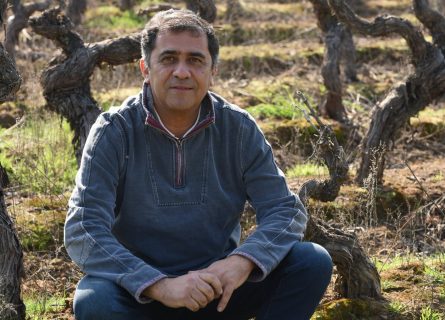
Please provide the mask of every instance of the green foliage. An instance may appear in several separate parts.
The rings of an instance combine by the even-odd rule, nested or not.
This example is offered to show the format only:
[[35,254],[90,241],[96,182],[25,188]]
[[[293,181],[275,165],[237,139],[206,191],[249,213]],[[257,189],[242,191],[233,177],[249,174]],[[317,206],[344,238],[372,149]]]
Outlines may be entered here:
[[[266,119],[272,119],[289,120],[303,117],[303,112],[294,106],[299,105],[299,104],[294,98],[288,86],[284,86],[284,92],[271,92],[262,97],[263,102],[254,106],[245,109],[254,117],[261,120]],[[307,108],[302,107],[304,111]]]
[[42,295],[38,295],[24,298],[24,302],[26,307],[27,315],[27,319],[33,320],[52,319],[51,314],[62,311],[66,308],[65,297],[59,296],[49,296],[45,294],[40,294]]
[[420,320],[442,320],[444,319],[444,315],[442,313],[435,311],[428,306],[421,309]]
[[273,118],[278,119],[291,119],[294,117],[295,111],[293,107],[289,106],[277,105],[266,103],[262,103],[254,107],[247,108],[247,111],[253,116],[258,119],[269,119]]
[[298,177],[317,176],[324,175],[328,175],[328,170],[326,166],[321,166],[316,164],[310,163],[307,163],[303,164],[298,164],[286,171],[286,177],[291,178]]
[[77,166],[71,141],[73,136],[68,123],[57,116],[40,110],[38,113],[28,115],[23,124],[15,128],[11,131],[4,131],[0,137],[0,161],[7,169],[11,174],[11,179],[14,183],[18,184],[28,191],[37,193],[52,194],[59,194],[71,188],[77,170]]
[[392,301],[394,302],[390,302],[388,308],[389,312],[395,314],[402,314],[407,311],[407,307],[406,305],[402,303],[397,301]]
[[445,273],[442,271],[438,270],[434,265],[429,265],[431,266],[426,265],[424,271],[425,275],[429,276],[434,284],[445,285]]
[[88,10],[85,16],[85,23],[86,27],[91,28],[104,28],[108,30],[129,30],[142,29],[147,20],[142,17],[138,16],[132,11],[122,11],[115,6],[107,5],[109,6],[102,6],[94,8]]
[[25,251],[42,251],[50,249],[51,245],[54,244],[53,231],[45,226],[37,222],[31,222],[28,226],[27,232],[20,232],[20,239],[22,246]]

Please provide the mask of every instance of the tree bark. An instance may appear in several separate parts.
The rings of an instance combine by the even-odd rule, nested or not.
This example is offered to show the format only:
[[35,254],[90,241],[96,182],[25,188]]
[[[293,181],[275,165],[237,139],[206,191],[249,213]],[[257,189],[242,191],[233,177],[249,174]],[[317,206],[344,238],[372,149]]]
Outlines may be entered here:
[[[355,235],[332,227],[324,223],[320,219],[310,216],[307,227],[305,238],[321,245],[329,252],[337,269],[339,276],[336,283],[336,292],[343,297],[354,298],[382,298],[380,282],[380,278],[376,268],[372,263],[360,245]],[[331,128],[323,124],[304,96],[300,93],[300,97],[308,108],[312,117],[317,123],[312,125],[318,130],[318,140],[315,144],[314,153],[329,169],[329,179],[323,181],[311,180],[304,183],[299,191],[299,197],[305,204],[309,198],[321,201],[333,201],[338,195],[341,186],[347,179],[349,167],[344,151],[337,141]],[[312,124],[311,119],[307,120]]]
[[369,298],[382,299],[380,277],[375,266],[368,257],[360,245],[357,238],[354,234],[345,232],[339,229],[332,227],[318,219],[311,217],[308,222],[305,238],[321,245],[328,251],[332,258],[337,270],[339,276],[336,281],[335,290],[341,297],[352,298]]
[[[7,52],[4,48],[2,43],[0,41],[0,64],[2,72],[0,72],[0,103],[10,100],[19,89],[21,84],[22,79],[16,69],[14,61],[12,60]],[[4,27],[5,18],[5,14],[7,6],[7,0],[0,0],[0,26]]]
[[0,77],[0,104],[6,101],[11,100],[20,87],[22,79],[15,67],[15,63],[10,57],[4,48],[0,41],[0,64],[1,68]]
[[377,181],[381,184],[383,179],[385,152],[391,145],[393,140],[407,121],[432,102],[445,94],[445,64],[443,48],[445,44],[443,27],[445,18],[436,11],[431,10],[425,0],[413,0],[416,16],[433,34],[434,44],[427,42],[421,32],[408,21],[397,17],[390,16],[378,17],[372,23],[360,18],[341,0],[328,0],[338,18],[352,29],[369,36],[385,36],[396,33],[405,39],[411,52],[411,63],[415,66],[415,71],[407,77],[404,83],[396,87],[381,101],[377,105],[374,110],[370,127],[363,143],[360,167],[357,173],[356,180],[361,185],[372,173],[373,161],[376,150],[383,150],[383,160],[377,163],[377,167],[375,171]]
[[186,0],[186,8],[196,13],[202,18],[212,24],[215,20],[217,15],[217,9],[213,0]]
[[28,19],[34,12],[46,10],[50,5],[52,0],[47,0],[40,2],[33,3],[22,5],[20,0],[12,0],[12,10],[14,14],[9,20],[7,26],[6,30],[5,43],[5,47],[12,59],[14,59],[15,55],[15,47],[18,43],[19,35],[22,30],[28,26]]
[[355,61],[355,49],[352,34],[348,28],[341,24],[332,12],[328,4],[327,0],[310,0],[313,6],[317,19],[319,28],[321,29],[325,37],[324,41],[326,46],[322,69],[322,73],[324,84],[328,92],[324,103],[320,104],[320,113],[332,119],[343,122],[347,119],[346,110],[342,102],[342,88],[340,63],[344,62],[344,70],[345,76],[348,81],[357,81]]
[[73,141],[76,157],[79,164],[83,148],[90,129],[97,117],[101,111],[100,107],[92,96],[90,86],[90,78],[95,68],[103,63],[111,65],[117,65],[132,62],[141,57],[140,48],[140,35],[137,34],[119,38],[106,40],[95,43],[85,44],[79,34],[72,31],[72,26],[66,16],[62,15],[59,9],[54,9],[44,12],[41,17],[31,19],[30,24],[35,32],[54,41],[63,50],[63,54],[56,57],[42,73],[40,81],[47,104],[47,108],[58,113],[67,119],[75,134]]
[[[23,267],[23,253],[13,223],[8,215],[6,205],[4,199],[4,193],[3,188],[8,181],[6,173],[0,163],[0,318],[7,320],[25,320],[25,306],[21,299],[21,280],[24,274]],[[0,74],[0,102],[7,97],[19,89],[21,82],[21,78],[16,70],[13,62],[8,56],[0,42],[0,68],[2,71]],[[4,26],[4,16],[7,4],[6,0],[0,0],[0,26]]]
[[67,6],[66,10],[66,14],[74,25],[76,26],[81,24],[83,15],[85,13],[87,6],[87,0],[69,0]]
[[25,305],[21,299],[21,280],[24,275],[23,264],[23,256],[22,249],[15,230],[13,223],[8,215],[6,207],[2,185],[0,185],[0,318],[7,320],[24,320],[26,315]]

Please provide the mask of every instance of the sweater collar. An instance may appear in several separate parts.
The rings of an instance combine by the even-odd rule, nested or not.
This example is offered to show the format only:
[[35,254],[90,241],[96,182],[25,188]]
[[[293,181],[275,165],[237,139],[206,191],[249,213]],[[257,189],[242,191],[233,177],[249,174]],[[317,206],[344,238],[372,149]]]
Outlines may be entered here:
[[[154,108],[153,98],[150,85],[144,81],[142,93],[142,105],[145,111],[146,115],[145,124],[153,127],[161,131],[170,136],[172,135],[162,124]],[[198,118],[194,125],[192,130],[187,133],[187,137],[191,136],[215,122],[215,117],[214,106],[213,101],[208,92],[204,97],[202,102],[200,106],[200,110]]]

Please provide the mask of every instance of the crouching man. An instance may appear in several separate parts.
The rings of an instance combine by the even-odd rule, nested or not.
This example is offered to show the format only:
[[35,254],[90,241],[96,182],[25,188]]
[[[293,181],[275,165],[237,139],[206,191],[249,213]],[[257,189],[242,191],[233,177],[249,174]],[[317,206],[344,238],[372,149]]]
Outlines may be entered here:
[[[169,10],[155,15],[142,32],[140,69],[144,78],[143,89],[138,96],[128,98],[119,109],[104,113],[98,118],[88,137],[69,207],[65,228],[65,242],[68,253],[86,274],[78,285],[75,295],[74,308],[76,319],[186,320],[191,319],[213,320],[218,319],[296,320],[310,318],[323,295],[331,277],[332,263],[328,252],[316,244],[302,241],[307,219],[306,212],[298,197],[289,190],[282,172],[276,166],[270,146],[250,115],[209,90],[216,72],[219,46],[212,26],[188,10]],[[247,200],[256,211],[257,229],[240,245],[240,217]]]

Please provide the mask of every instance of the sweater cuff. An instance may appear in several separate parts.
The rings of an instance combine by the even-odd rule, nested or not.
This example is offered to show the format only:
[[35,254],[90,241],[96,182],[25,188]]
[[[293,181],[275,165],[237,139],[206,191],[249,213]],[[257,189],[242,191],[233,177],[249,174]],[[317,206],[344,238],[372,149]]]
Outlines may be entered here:
[[[277,264],[276,258],[271,257],[269,253],[259,244],[251,243],[245,243],[239,247],[232,252],[229,256],[234,255],[240,255],[248,259],[254,263],[257,267],[251,273],[247,281],[254,282],[259,282],[265,279],[266,277],[273,269]],[[255,257],[250,253],[255,252]],[[258,259],[259,256],[263,259]],[[266,260],[266,263],[262,262]]]
[[144,304],[153,302],[154,300],[150,298],[143,296],[142,293],[149,287],[153,285],[159,281],[167,277],[168,276],[162,274],[157,277],[153,279],[148,281],[148,282],[143,284],[136,292],[135,294],[135,298],[139,303]]
[[160,280],[168,276],[155,269],[146,264],[144,264],[139,268],[132,272],[125,274],[119,279],[118,284],[124,288],[140,303],[149,303],[152,299],[147,298],[141,295],[146,288]]

